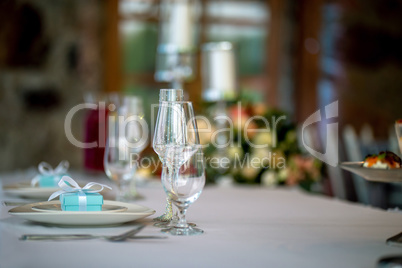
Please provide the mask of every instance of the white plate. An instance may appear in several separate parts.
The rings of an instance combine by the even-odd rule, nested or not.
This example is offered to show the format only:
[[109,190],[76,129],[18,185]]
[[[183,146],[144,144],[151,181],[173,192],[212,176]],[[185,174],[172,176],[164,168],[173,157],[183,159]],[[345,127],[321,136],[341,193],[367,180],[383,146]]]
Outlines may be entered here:
[[20,183],[19,183],[3,186],[3,190],[6,194],[14,196],[29,198],[36,199],[45,199],[47,200],[51,194],[61,189],[58,187],[32,187],[30,183],[31,182],[22,182]]
[[123,212],[107,212],[101,211],[79,212],[61,211],[57,212],[53,211],[51,212],[41,212],[31,209],[35,206],[46,204],[60,204],[60,201],[54,201],[34,203],[21,206],[9,210],[9,214],[33,221],[42,223],[67,226],[95,226],[114,225],[132,221],[147,217],[155,213],[155,210],[135,204],[119,202],[115,201],[105,200],[103,204],[107,205],[127,207],[127,210]]
[[360,176],[367,180],[371,181],[382,182],[402,182],[402,168],[396,169],[382,169],[368,168],[362,167],[363,162],[344,162],[339,165],[342,169],[343,169],[347,170]]
[[[63,213],[67,212],[82,213],[86,213],[91,211],[63,211],[61,208],[61,204],[59,203],[44,202],[42,203],[38,203],[39,205],[32,206],[32,210],[43,212],[49,212],[58,213],[63,212]],[[106,204],[102,205],[102,211],[96,211],[99,212],[110,212],[108,213],[115,212],[122,212],[127,210],[127,207],[111,205],[104,205]]]

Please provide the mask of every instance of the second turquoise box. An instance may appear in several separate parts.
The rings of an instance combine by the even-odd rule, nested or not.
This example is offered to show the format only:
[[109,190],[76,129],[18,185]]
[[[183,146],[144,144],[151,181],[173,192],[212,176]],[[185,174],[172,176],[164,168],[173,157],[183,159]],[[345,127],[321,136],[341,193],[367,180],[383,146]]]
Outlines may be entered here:
[[58,183],[60,180],[64,175],[64,174],[62,175],[38,175],[39,177],[38,184],[39,182],[39,187],[58,187]]

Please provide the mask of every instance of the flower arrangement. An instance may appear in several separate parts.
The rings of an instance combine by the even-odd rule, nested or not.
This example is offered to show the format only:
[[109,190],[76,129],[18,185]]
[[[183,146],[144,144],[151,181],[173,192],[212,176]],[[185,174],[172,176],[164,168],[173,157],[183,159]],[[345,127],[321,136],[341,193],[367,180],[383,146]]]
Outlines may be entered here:
[[[322,163],[314,158],[302,154],[298,144],[296,128],[283,111],[269,108],[264,104],[243,99],[227,106],[227,122],[209,125],[203,120],[197,120],[200,133],[200,139],[204,147],[206,162],[207,182],[216,183],[220,178],[230,176],[236,183],[259,184],[268,186],[285,185],[300,185],[309,191],[312,184],[319,181],[321,176]],[[226,142],[218,142],[219,138]]]
[[[208,111],[209,116],[197,116],[199,135],[206,161],[206,167],[207,183],[217,183],[222,177],[231,178],[235,183],[252,184],[259,184],[267,186],[288,185],[299,185],[306,190],[310,190],[312,185],[320,180],[323,169],[322,162],[310,156],[303,154],[299,147],[296,128],[284,111],[272,109],[263,104],[243,96],[240,100],[227,105],[223,113],[216,112],[216,105],[211,105],[203,110]],[[145,153],[138,164],[137,176],[147,177],[152,176],[160,176],[162,166],[157,155],[150,148],[149,153]]]

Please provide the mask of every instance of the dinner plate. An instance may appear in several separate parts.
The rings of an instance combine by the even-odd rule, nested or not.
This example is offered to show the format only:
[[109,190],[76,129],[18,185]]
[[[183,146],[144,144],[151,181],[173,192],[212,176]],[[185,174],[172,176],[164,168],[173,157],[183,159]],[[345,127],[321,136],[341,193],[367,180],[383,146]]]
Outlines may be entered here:
[[32,187],[30,183],[31,182],[19,182],[21,183],[17,183],[3,186],[3,190],[6,194],[14,196],[29,198],[36,199],[45,199],[47,200],[51,194],[61,189],[58,187]]
[[343,169],[347,170],[360,176],[367,180],[371,181],[382,182],[402,182],[402,170],[401,168],[397,169],[382,169],[368,168],[362,167],[363,162],[344,162],[339,165],[342,169]]
[[16,207],[10,210],[9,209],[9,214],[20,217],[24,219],[36,222],[56,225],[69,226],[103,226],[120,224],[144,218],[155,213],[155,210],[137,204],[125,203],[116,201],[104,200],[104,205],[118,206],[127,208],[127,211],[117,212],[93,211],[83,212],[61,211],[57,212],[53,211],[51,212],[37,211],[33,209],[33,207],[45,204],[60,204],[60,201],[39,202]]
[[[32,206],[32,210],[43,212],[53,212],[57,213],[61,212],[64,213],[68,211],[64,211],[61,209],[61,205],[62,204],[58,203],[42,202],[44,203],[39,203],[39,205]],[[97,211],[100,212],[122,212],[127,210],[127,207],[112,205],[104,205],[106,204],[102,205],[102,211]],[[87,213],[87,211],[72,211],[70,212],[79,213]]]

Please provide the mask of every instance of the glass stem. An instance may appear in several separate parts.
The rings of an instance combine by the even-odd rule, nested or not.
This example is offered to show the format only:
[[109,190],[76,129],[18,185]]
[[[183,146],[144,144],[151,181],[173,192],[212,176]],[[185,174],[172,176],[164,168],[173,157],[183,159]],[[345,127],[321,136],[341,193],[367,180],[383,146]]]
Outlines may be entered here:
[[176,226],[174,227],[181,228],[189,228],[189,225],[188,225],[185,217],[186,215],[187,208],[181,208],[179,209],[180,213],[179,216],[179,220]]
[[118,201],[122,201],[123,195],[123,191],[122,186],[121,179],[120,179],[116,181],[117,186],[116,199]]
[[129,183],[129,189],[131,196],[136,196],[137,194],[136,180],[135,177],[136,172],[137,168],[136,170],[136,165],[132,164],[132,177]]
[[[171,185],[171,189],[174,189],[174,182],[178,179],[179,175],[180,169],[175,166],[171,167],[171,178],[170,183]],[[180,219],[178,214],[179,214],[177,209],[176,209],[172,219],[173,222],[179,222]]]
[[172,221],[177,222],[179,221],[179,216],[178,211],[176,208],[174,215],[173,213]]

